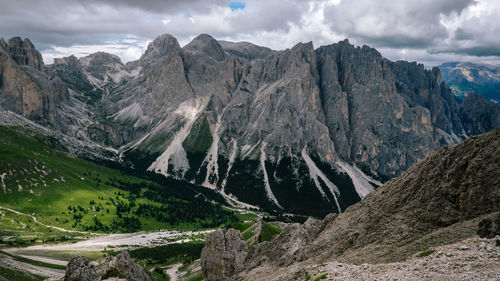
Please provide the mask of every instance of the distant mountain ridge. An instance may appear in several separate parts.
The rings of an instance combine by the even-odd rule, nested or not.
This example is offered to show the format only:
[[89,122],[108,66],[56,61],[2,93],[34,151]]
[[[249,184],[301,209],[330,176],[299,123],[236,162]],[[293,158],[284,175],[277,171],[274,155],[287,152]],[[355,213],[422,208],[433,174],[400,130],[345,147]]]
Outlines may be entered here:
[[489,101],[490,99],[500,104],[500,65],[482,64],[477,64],[466,62],[450,62],[439,65],[442,75],[442,81],[445,81],[459,100],[463,100],[468,92],[473,92],[480,95]]
[[[300,43],[285,51],[275,51],[248,43],[220,42],[204,33],[182,48],[173,36],[164,33],[151,42],[139,60],[123,64],[116,56],[100,52],[79,59],[72,57],[58,59],[50,66],[23,65],[31,56],[20,60],[10,45],[2,41],[0,51],[2,80],[17,86],[5,87],[6,83],[0,85],[0,105],[4,123],[38,127],[54,135],[74,153],[90,157],[111,159],[143,171],[147,170],[217,190],[233,205],[248,206],[254,205],[274,211],[323,215],[330,212],[340,212],[367,195],[384,181],[395,176],[443,145],[462,141],[470,134],[478,133],[496,126],[495,121],[483,126],[487,117],[475,118],[481,114],[494,114],[498,108],[468,106],[473,109],[461,114],[461,106],[455,102],[451,90],[442,83],[439,69],[425,70],[422,64],[386,60],[374,48],[353,46],[347,40],[315,49],[311,43]],[[42,83],[38,83],[38,88],[55,105],[46,111],[59,117],[50,119],[41,114],[33,116],[10,103],[12,95],[31,97],[32,93],[20,86],[34,77],[58,85],[63,93],[51,98],[54,92]],[[460,116],[468,116],[466,128]],[[24,79],[23,72],[36,74]],[[471,104],[482,103],[480,98]],[[27,43],[26,51],[33,49]],[[13,71],[20,74],[5,75]]]

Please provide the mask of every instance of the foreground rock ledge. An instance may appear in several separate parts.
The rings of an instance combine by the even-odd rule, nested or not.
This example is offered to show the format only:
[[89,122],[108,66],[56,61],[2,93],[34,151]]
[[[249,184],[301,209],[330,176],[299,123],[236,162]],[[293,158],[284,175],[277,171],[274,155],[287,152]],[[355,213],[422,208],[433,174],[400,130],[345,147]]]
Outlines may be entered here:
[[230,277],[241,270],[247,255],[247,247],[241,236],[239,231],[233,229],[223,230],[219,229],[219,230],[209,233],[206,239],[206,244],[201,253],[201,264],[203,275],[207,281],[220,281],[231,280]]
[[[115,279],[118,278],[125,278],[129,281],[152,281],[150,273],[141,266],[134,262],[127,251],[123,251],[115,256],[106,258],[90,263],[86,257],[82,256],[75,256],[70,259],[65,273],[64,281],[99,281],[103,278],[112,278],[112,280],[126,280],[124,279]],[[96,264],[97,268],[93,265]]]

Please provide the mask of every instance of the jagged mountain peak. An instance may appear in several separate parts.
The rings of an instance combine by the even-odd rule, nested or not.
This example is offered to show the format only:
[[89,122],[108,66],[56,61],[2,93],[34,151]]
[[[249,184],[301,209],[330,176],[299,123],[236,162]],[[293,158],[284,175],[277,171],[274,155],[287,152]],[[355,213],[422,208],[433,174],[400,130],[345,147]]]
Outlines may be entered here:
[[29,39],[30,38],[25,38],[23,41],[22,38],[18,36],[15,36],[8,40],[10,46],[12,47],[16,47],[17,46],[26,48],[35,49],[34,45],[33,44]]
[[18,65],[23,66],[25,65],[30,66],[40,71],[43,65],[44,65],[42,57],[39,51],[35,47],[31,41],[27,37],[23,40],[18,36],[10,38],[6,44],[4,40],[0,45],[3,45],[3,47],[11,56]]
[[147,48],[140,60],[145,62],[162,57],[169,54],[173,52],[178,53],[181,49],[179,44],[176,38],[169,34],[165,33],[158,36],[153,41],[149,43]]
[[211,36],[207,34],[201,34],[196,37],[189,43],[183,47],[183,50],[187,51],[195,55],[195,57],[199,57],[205,55],[217,61],[222,61],[226,57],[224,50],[217,40],[216,40]]

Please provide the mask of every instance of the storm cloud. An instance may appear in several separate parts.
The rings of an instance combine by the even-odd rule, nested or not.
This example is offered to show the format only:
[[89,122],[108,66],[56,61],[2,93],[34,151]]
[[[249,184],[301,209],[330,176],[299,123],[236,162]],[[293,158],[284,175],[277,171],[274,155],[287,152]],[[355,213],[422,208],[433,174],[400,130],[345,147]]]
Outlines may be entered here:
[[330,44],[346,38],[356,45],[369,45],[378,49],[384,56],[394,60],[400,59],[421,61],[430,66],[451,60],[500,63],[500,2],[495,0],[401,0],[397,1],[389,0],[303,0],[240,0],[236,1],[220,0],[152,0],[145,1],[125,0],[47,0],[43,1],[27,0],[0,0],[0,37],[9,38],[13,36],[29,37],[42,52],[45,62],[50,64],[53,58],[74,54],[82,56],[99,50],[117,54],[125,61],[137,59],[150,41],[160,34],[169,33],[177,37],[183,46],[200,33],[209,33],[217,39],[235,41],[248,41],[275,49],[289,48],[299,42],[313,41],[315,46]]

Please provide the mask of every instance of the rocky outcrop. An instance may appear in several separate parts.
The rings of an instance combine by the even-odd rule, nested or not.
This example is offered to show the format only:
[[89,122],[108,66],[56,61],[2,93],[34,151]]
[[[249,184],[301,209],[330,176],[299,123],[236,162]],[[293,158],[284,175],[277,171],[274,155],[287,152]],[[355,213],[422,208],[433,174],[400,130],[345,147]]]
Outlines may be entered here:
[[16,63],[21,66],[30,66],[37,70],[41,71],[43,66],[43,62],[42,57],[39,51],[35,49],[34,45],[31,42],[28,38],[25,38],[24,41],[19,37],[14,37],[8,40],[8,44],[5,46],[7,51]]
[[500,127],[500,104],[491,101],[487,101],[480,95],[470,92],[461,104],[459,113],[465,132],[469,135],[475,135],[487,132],[493,129]]
[[127,280],[134,281],[151,281],[152,279],[149,272],[139,265],[132,260],[128,252],[124,250],[117,255],[111,258],[107,264],[104,276],[113,277],[113,276],[117,277],[122,276],[126,277]]
[[318,264],[327,262],[368,263],[393,262],[401,261],[427,249],[473,237],[478,233],[486,237],[492,237],[498,234],[497,222],[500,215],[498,208],[500,201],[500,128],[488,133],[467,139],[464,143],[445,147],[415,165],[398,177],[390,181],[370,194],[362,201],[348,208],[345,213],[330,215],[321,222],[309,221],[302,225],[292,224],[270,242],[257,245],[250,251],[241,273],[233,277],[234,280],[263,280],[251,276],[263,276],[264,272],[272,273],[298,267],[302,264]]
[[96,272],[94,266],[90,264],[87,258],[83,256],[74,256],[69,261],[66,269],[66,273],[63,281],[98,281],[102,279]]
[[61,115],[58,108],[59,104],[69,103],[69,98],[67,89],[63,83],[57,78],[52,77],[44,68],[42,59],[40,54],[28,39],[22,40],[18,37],[13,37],[4,47],[0,48],[0,106],[44,125],[53,125],[58,123]]
[[144,268],[133,261],[128,252],[124,250],[114,256],[109,257],[89,263],[86,257],[80,256],[72,257],[68,264],[64,281],[98,281],[102,278],[106,280],[117,280],[140,281],[151,281],[152,279],[150,273]]
[[239,231],[233,229],[223,230],[220,229],[208,234],[206,240],[206,244],[201,253],[201,265],[203,274],[206,281],[217,281],[232,280],[231,276],[242,269],[248,251],[245,243],[242,239]]
[[263,263],[269,263],[276,266],[288,266],[297,261],[296,252],[300,249],[308,246],[315,239],[322,229],[323,226],[320,220],[309,218],[303,225],[296,223],[285,226],[280,234],[270,242],[263,242],[252,247],[245,262],[245,268],[250,268],[257,267]]
[[281,268],[271,268],[255,274],[250,273],[242,280],[256,281],[279,280],[294,280],[298,281],[311,280],[321,280],[320,277],[326,280],[344,280],[348,281],[371,280],[425,280],[429,281],[436,280],[495,280],[500,273],[499,263],[500,247],[495,246],[495,241],[491,239],[483,239],[475,237],[455,243],[422,250],[407,260],[399,262],[372,264],[356,264],[333,261],[322,263],[297,263],[292,266]]

